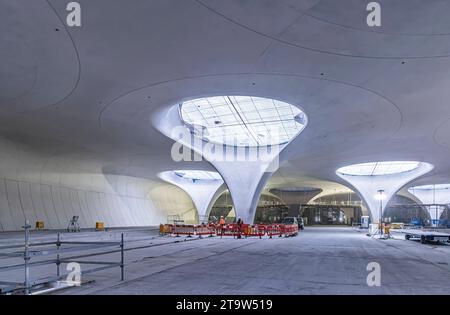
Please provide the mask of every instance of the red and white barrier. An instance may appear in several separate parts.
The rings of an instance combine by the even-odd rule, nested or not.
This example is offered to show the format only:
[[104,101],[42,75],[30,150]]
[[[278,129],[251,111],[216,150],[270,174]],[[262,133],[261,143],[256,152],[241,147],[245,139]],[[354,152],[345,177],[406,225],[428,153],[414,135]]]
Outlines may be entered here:
[[284,236],[286,237],[290,236],[294,236],[298,234],[298,225],[296,224],[291,224],[289,225],[282,225],[282,234],[286,235]]
[[240,225],[236,224],[214,225],[215,224],[203,225],[169,225],[165,224],[164,229],[166,233],[170,230],[170,234],[177,236],[186,235],[189,237],[196,235],[200,237],[207,235],[212,236],[216,235],[221,237],[230,236],[234,238],[242,236],[249,237],[257,237],[261,238],[266,235],[271,239],[275,236],[282,237],[283,235],[287,237],[297,235],[299,230],[296,224],[287,225],[281,224],[274,224],[264,225],[260,224],[252,225],[244,224]]

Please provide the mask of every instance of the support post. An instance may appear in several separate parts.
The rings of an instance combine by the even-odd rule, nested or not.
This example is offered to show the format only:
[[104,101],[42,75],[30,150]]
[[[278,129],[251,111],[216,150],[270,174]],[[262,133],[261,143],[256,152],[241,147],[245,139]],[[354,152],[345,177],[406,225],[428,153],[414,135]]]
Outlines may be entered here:
[[57,270],[57,276],[59,280],[60,274],[60,263],[61,265],[59,251],[61,245],[60,238],[60,233],[57,233],[57,240],[56,244],[57,248],[57,253],[58,251],[56,264]]
[[28,219],[23,227],[25,230],[24,256],[25,280],[24,284],[25,286],[25,295],[29,295],[30,293],[30,276],[29,263],[30,259],[29,252],[29,229],[32,227],[30,226]]
[[120,268],[121,266],[121,281],[124,281],[124,235],[125,234],[121,233],[121,246],[120,244],[121,250],[121,263]]

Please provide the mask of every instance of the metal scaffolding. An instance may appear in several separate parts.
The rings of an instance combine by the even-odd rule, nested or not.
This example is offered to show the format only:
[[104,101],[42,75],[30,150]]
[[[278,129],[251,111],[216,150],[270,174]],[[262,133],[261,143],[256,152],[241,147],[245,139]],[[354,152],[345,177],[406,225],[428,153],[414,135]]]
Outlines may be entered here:
[[[42,285],[67,279],[68,274],[61,274],[60,266],[64,263],[70,263],[75,262],[81,265],[98,265],[99,267],[92,268],[80,271],[80,276],[111,268],[121,267],[121,281],[124,281],[124,236],[122,232],[120,242],[102,241],[95,242],[79,241],[61,241],[59,232],[55,241],[49,242],[31,243],[29,239],[29,234],[31,226],[28,222],[24,226],[24,245],[18,245],[0,246],[0,257],[5,258],[23,258],[24,263],[5,266],[0,266],[0,272],[20,269],[24,269],[24,282],[0,281],[0,293],[17,292],[22,292],[27,295],[32,293],[32,288]],[[43,278],[32,281],[30,277],[30,267],[55,264],[56,268],[56,275]],[[107,261],[79,260],[85,258],[110,254],[120,252],[120,261]],[[95,250],[99,250],[109,248],[111,249],[87,254],[65,257],[61,257],[61,255],[72,252]],[[52,256],[56,258],[40,261],[31,262],[33,258],[43,257],[44,256]],[[55,245],[54,250],[47,247]],[[67,247],[65,245],[73,245]]]

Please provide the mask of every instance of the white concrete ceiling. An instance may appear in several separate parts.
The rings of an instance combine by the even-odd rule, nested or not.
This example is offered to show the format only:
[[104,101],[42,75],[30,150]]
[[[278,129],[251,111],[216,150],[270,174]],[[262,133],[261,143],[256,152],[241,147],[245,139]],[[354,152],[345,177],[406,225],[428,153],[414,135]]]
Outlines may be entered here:
[[282,153],[288,160],[268,183],[270,187],[291,185],[345,191],[334,170],[347,164],[391,160],[418,160],[436,165],[434,170],[413,184],[430,184],[450,181],[450,21],[450,2],[446,0],[381,0],[383,26],[374,30],[365,24],[367,0],[336,0],[135,0],[131,2],[116,0],[79,1],[82,9],[82,26],[70,28],[64,25],[68,0],[0,0],[0,134],[8,139],[28,145],[41,153],[94,158],[103,165],[104,172],[156,179],[159,172],[174,169],[213,169],[207,162],[177,163],[170,159],[171,141],[149,125],[152,110],[192,98],[216,95],[251,95],[278,99],[301,107],[309,117],[308,127]]

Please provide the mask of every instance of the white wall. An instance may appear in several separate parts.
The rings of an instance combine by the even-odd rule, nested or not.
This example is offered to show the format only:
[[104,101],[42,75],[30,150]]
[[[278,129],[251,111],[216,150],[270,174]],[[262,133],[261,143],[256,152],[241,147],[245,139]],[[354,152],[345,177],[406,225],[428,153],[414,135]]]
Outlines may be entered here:
[[[143,226],[157,225],[167,220],[167,213],[180,213],[192,209],[192,203],[182,191],[171,191],[168,195],[168,188],[162,183],[141,178],[119,175],[103,174],[103,164],[93,159],[84,159],[80,156],[72,157],[60,155],[49,156],[25,146],[0,137],[0,231],[20,230],[27,218],[34,228],[35,221],[40,220],[44,221],[45,228],[54,229],[66,228],[70,219],[74,215],[80,215],[79,222],[82,228],[95,228],[95,222],[100,221],[104,222],[106,227]],[[156,203],[151,198],[157,198],[161,194],[173,198],[158,199]],[[160,192],[155,195],[155,190]]]

